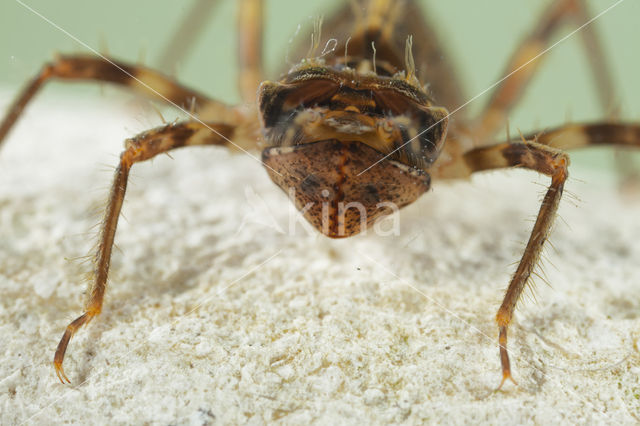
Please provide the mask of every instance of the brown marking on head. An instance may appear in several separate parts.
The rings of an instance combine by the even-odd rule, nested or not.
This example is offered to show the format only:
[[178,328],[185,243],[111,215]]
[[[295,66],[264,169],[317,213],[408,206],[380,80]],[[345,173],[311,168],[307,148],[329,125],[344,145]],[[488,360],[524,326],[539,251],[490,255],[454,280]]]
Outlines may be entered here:
[[388,159],[383,160],[376,166],[361,174],[367,167],[383,158],[382,154],[363,143],[352,141],[347,142],[334,139],[290,147],[274,147],[265,149],[262,154],[262,159],[272,180],[286,192],[304,216],[318,231],[332,238],[348,237],[363,231],[379,218],[393,211],[387,203],[393,203],[399,208],[411,203],[430,188],[430,176],[425,172]]
[[266,149],[261,154],[272,180],[288,193],[304,216],[322,233],[331,237],[345,237],[361,232],[378,218],[394,210],[388,203],[400,208],[414,201],[429,188],[430,178],[427,171],[436,160],[445,142],[448,124],[448,111],[435,105],[415,78],[408,79],[401,73],[388,76],[367,72],[360,73],[343,62],[326,65],[318,61],[304,61],[292,69],[280,82],[263,82],[258,91],[258,105]]

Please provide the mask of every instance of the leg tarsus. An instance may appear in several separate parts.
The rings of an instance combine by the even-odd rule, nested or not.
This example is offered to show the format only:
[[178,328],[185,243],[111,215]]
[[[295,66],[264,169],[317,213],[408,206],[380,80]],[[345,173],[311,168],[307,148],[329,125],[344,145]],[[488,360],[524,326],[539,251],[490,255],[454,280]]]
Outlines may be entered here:
[[53,362],[57,377],[63,384],[67,383],[71,383],[65,373],[62,365],[67,347],[70,340],[77,330],[90,321],[96,314],[94,313],[85,312],[85,313],[70,323],[67,327],[59,343],[55,353]]
[[[500,355],[502,371],[502,378],[501,382],[495,391],[499,391],[507,380],[511,380],[517,387],[518,384],[513,377],[511,373],[510,362],[507,347],[507,326],[502,324],[499,328],[499,339]],[[499,312],[498,317],[501,316]]]

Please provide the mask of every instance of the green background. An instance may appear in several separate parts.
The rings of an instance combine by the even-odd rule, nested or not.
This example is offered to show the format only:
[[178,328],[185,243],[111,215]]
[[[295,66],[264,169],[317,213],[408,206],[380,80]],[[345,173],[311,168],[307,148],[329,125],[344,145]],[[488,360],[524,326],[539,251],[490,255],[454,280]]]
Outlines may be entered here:
[[[519,40],[530,30],[549,1],[503,1],[429,0],[421,2],[446,44],[453,63],[460,69],[464,87],[469,97],[476,95],[499,79],[504,73],[505,62]],[[95,49],[119,59],[157,66],[161,52],[194,1],[142,0],[131,1],[23,0],[27,5],[78,39]],[[523,101],[510,117],[511,128],[526,131],[559,125],[569,118],[575,121],[597,120],[602,117],[580,37],[576,35],[556,47],[544,57],[545,64],[527,91]],[[56,52],[88,52],[86,48],[17,1],[3,0],[0,9],[0,86],[4,97],[9,97]],[[179,80],[216,98],[231,103],[239,101],[235,80],[235,0],[221,0],[210,17],[209,25],[189,56],[166,73],[178,75]],[[605,47],[616,82],[616,94],[623,119],[640,121],[640,62],[638,53],[640,0],[625,0],[594,23]],[[268,78],[276,79],[284,63],[289,40],[304,38],[315,17],[321,15],[329,16],[342,1],[311,1],[274,0],[266,2],[265,58]],[[42,96],[58,95],[62,91],[72,96],[99,96],[99,92],[88,85],[51,84]],[[592,16],[614,4],[613,0],[588,1]],[[469,106],[469,112],[477,111],[488,98],[488,93]],[[558,33],[556,40],[573,29],[567,26]],[[609,156],[598,150],[597,159]],[[295,36],[299,24],[303,29]]]

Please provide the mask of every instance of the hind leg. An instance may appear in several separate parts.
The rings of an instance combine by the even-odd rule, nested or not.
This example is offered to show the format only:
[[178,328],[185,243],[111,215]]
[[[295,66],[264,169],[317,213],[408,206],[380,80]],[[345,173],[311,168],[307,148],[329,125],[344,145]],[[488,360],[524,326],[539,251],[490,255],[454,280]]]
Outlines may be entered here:
[[238,114],[230,107],[220,102],[213,100],[198,92],[180,85],[170,78],[162,74],[145,67],[118,62],[95,56],[79,55],[61,56],[52,62],[45,65],[42,69],[27,85],[19,94],[10,106],[4,119],[0,124],[0,146],[5,139],[7,135],[28,104],[39,90],[48,82],[54,80],[62,80],[72,82],[81,82],[85,81],[106,82],[126,87],[135,92],[159,99],[180,109],[185,109],[197,115],[211,115],[221,122],[228,124],[236,124],[239,120]]
[[542,62],[542,54],[549,48],[552,38],[564,24],[571,22],[580,33],[596,84],[599,101],[604,112],[613,107],[613,100],[615,93],[612,75],[609,69],[604,51],[584,4],[577,0],[561,0],[552,2],[538,22],[532,33],[520,43],[511,57],[503,74],[506,78],[495,88],[488,103],[484,108],[470,132],[479,142],[492,138],[499,129],[506,124],[508,114],[521,98],[523,94]]

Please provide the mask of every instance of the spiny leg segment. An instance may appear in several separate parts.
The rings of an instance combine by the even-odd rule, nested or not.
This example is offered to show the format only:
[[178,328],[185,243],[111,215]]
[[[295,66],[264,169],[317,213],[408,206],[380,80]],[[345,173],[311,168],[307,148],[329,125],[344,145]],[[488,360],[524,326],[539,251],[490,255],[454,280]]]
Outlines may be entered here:
[[164,152],[181,147],[199,145],[226,145],[228,140],[232,139],[235,130],[232,126],[217,124],[204,124],[194,121],[168,125],[144,132],[133,138],[126,141],[126,150],[121,154],[119,163],[116,169],[99,238],[99,245],[94,258],[93,277],[89,284],[87,292],[88,296],[83,314],[68,325],[60,341],[54,356],[54,364],[57,376],[63,382],[71,383],[64,372],[62,364],[69,341],[79,328],[86,324],[101,311],[106,289],[111,256],[118,220],[125,195],[129,172],[133,164],[144,161]]
[[600,145],[613,145],[621,147],[640,148],[640,125],[628,123],[606,123],[600,123],[567,125],[542,133],[529,135],[524,138],[525,142],[506,142],[490,146],[476,148],[465,154],[462,160],[448,169],[442,169],[439,177],[446,178],[465,177],[474,172],[513,167],[523,167],[551,177],[551,183],[544,198],[524,253],[512,278],[496,317],[499,328],[499,340],[502,371],[502,379],[499,389],[507,379],[513,380],[507,348],[507,331],[512,319],[517,302],[539,260],[541,251],[552,226],[568,173],[569,157],[563,150]]
[[551,228],[568,174],[569,156],[559,150],[533,142],[526,143],[506,143],[473,150],[464,156],[464,160],[474,172],[485,170],[517,166],[540,172],[552,178],[551,184],[545,196],[541,206],[529,240],[517,269],[510,283],[502,304],[496,316],[499,328],[499,343],[503,377],[499,387],[508,379],[513,380],[507,348],[507,329],[512,319],[516,304],[532,273],[538,262],[542,248]]

